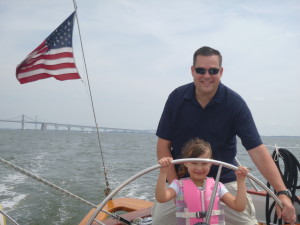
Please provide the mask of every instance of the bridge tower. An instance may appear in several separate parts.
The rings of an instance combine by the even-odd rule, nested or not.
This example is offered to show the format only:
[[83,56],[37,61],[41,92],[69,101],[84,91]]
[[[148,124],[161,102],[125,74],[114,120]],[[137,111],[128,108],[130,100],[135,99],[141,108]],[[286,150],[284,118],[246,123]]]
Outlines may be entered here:
[[21,130],[24,130],[25,128],[25,116],[26,115],[22,114],[21,126]]
[[46,123],[42,123],[41,128],[41,130],[47,130],[47,124]]

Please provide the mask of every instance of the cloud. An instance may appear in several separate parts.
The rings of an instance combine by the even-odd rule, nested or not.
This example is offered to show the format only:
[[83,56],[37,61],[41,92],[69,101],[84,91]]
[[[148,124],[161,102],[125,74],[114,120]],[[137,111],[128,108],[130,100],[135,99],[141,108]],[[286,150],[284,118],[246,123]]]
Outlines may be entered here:
[[[96,112],[100,125],[115,127],[143,129],[156,129],[165,101],[170,91],[178,86],[192,81],[190,70],[193,52],[201,46],[206,45],[219,49],[224,57],[224,74],[221,81],[238,92],[244,97],[252,111],[260,132],[268,135],[284,134],[289,135],[300,135],[299,123],[300,105],[296,104],[300,99],[298,84],[300,80],[299,72],[300,30],[298,26],[300,8],[297,1],[253,1],[249,2],[239,1],[193,1],[183,2],[178,0],[154,1],[138,1],[128,0],[96,1],[77,1],[79,23]],[[19,0],[14,2],[4,1],[0,2],[1,56],[2,61],[1,66],[0,99],[4,109],[0,114],[0,118],[26,113],[33,117],[37,116],[46,120],[55,122],[92,125],[93,121],[87,88],[81,81],[60,82],[50,79],[22,85],[17,82],[14,75],[16,65],[51,33],[73,10],[73,5],[69,2],[52,1],[46,2],[33,0],[24,2]],[[77,66],[82,76],[86,81],[78,31],[76,26],[74,33],[74,47]],[[281,126],[282,130],[274,128],[276,121]],[[287,113],[288,109],[295,113]]]

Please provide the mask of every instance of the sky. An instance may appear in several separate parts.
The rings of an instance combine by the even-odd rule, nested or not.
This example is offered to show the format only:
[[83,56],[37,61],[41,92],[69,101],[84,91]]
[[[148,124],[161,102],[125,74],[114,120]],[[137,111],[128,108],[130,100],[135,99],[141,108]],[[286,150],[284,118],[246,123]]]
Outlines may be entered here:
[[[300,2],[296,0],[254,0],[250,1],[238,0],[147,0],[76,0],[79,30],[75,22],[73,37],[73,45],[76,63],[82,80],[58,81],[51,78],[21,85],[15,77],[16,66],[69,16],[74,10],[73,1],[69,0],[26,0],[0,0],[0,101],[1,105],[0,119],[21,119],[21,115],[40,121],[95,126],[92,104],[93,101],[98,126],[133,129],[156,129],[166,100],[170,92],[177,87],[192,81],[190,69],[194,52],[202,46],[209,46],[219,50],[222,54],[224,71],[221,81],[242,96],[248,105],[261,135],[283,135],[300,136],[300,25]],[[86,71],[84,63],[79,34],[81,34],[82,43],[86,64]],[[88,90],[87,75],[89,80],[92,96],[92,102]],[[10,126],[2,122],[0,128]]]

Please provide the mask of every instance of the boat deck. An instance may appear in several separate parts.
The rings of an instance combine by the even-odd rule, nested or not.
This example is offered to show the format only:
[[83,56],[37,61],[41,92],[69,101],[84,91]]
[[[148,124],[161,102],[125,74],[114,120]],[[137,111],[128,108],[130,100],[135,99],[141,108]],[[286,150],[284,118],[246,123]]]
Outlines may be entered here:
[[[112,213],[113,212],[123,212],[122,217],[128,220],[132,220],[138,217],[143,217],[150,216],[151,214],[151,207],[152,209],[154,203],[149,201],[139,199],[131,198],[117,198],[119,199],[115,199],[108,201],[108,203],[104,206],[103,210],[105,210]],[[107,214],[102,212],[100,212],[96,218],[97,220],[101,221],[107,225],[113,225],[122,224],[117,222],[115,219],[110,218],[109,219]],[[87,215],[80,223],[79,225],[86,225],[89,219],[92,215],[96,209],[92,209]],[[94,222],[93,225],[98,225],[98,223]]]

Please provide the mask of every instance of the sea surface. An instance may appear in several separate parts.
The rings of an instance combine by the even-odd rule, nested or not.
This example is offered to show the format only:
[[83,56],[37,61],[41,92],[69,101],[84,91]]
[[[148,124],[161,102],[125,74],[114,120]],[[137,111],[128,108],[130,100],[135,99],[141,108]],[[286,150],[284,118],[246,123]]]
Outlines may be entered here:
[[[89,133],[69,131],[10,130],[0,130],[0,157],[32,173],[57,185],[94,204],[99,204],[104,197],[105,179],[100,147],[96,133]],[[0,162],[0,202],[5,212],[21,225],[25,224],[36,225],[48,225],[52,224],[63,225],[69,225],[78,224],[89,211],[91,206],[69,197],[5,165]],[[152,134],[132,133],[100,133],[100,141],[109,184],[112,190],[133,175],[144,169],[157,164],[156,155],[156,136]],[[149,200],[154,200],[153,192],[158,171],[155,170],[137,179],[118,193],[117,197],[137,197]],[[271,154],[275,145],[287,148],[300,160],[300,137],[283,136],[269,137],[262,137]],[[244,165],[252,169],[251,173],[258,178],[262,179],[246,152],[239,142],[238,147],[238,159]]]

